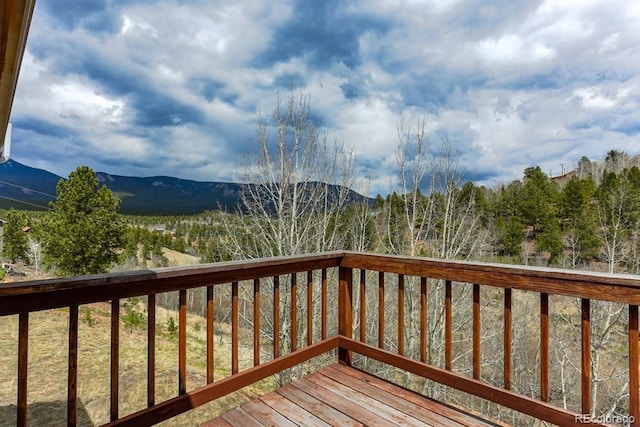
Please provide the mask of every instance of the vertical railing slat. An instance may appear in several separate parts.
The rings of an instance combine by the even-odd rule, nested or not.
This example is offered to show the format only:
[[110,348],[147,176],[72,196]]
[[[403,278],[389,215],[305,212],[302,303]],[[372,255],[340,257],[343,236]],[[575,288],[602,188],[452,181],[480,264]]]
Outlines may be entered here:
[[481,339],[480,316],[480,285],[476,284],[473,284],[473,309],[472,330],[473,328],[472,337],[472,348],[473,378],[479,380],[481,375]]
[[404,355],[405,350],[404,341],[404,333],[405,327],[404,323],[405,311],[405,303],[404,299],[405,291],[405,278],[403,274],[398,274],[398,317],[397,321],[398,327],[397,335],[398,353],[400,355]]
[[446,279],[445,284],[445,352],[445,370],[452,370],[452,282]]
[[549,293],[540,293],[540,338],[541,342],[540,355],[540,399],[545,402],[549,402],[549,321]]
[[428,346],[427,337],[427,277],[421,277],[420,282],[420,358],[421,362],[426,363],[427,361],[427,344]]
[[385,276],[384,272],[380,271],[378,275],[378,346],[380,349],[384,349],[385,329]]
[[279,357],[280,353],[280,283],[279,276],[273,276],[273,328],[274,332],[273,341],[273,358],[275,359]]
[[118,419],[119,399],[119,323],[120,303],[120,299],[113,299],[111,305],[111,358],[110,381],[110,420],[114,421]]
[[[352,338],[353,332],[353,308],[352,304],[353,288],[352,284],[353,280],[353,269],[346,267],[339,267],[339,285],[338,308],[338,334],[347,338]],[[339,348],[338,353],[338,358],[340,363],[347,366],[351,366],[351,351],[343,348]]]
[[321,272],[321,318],[321,337],[324,341],[327,337],[327,269],[323,268]]
[[629,401],[630,409],[630,418],[633,417],[633,421],[630,426],[636,427],[640,426],[640,367],[639,344],[638,305],[629,305],[629,391],[630,397]]
[[504,389],[511,390],[512,355],[512,288],[504,288],[504,322],[503,331],[504,335],[503,342],[504,353],[503,368],[503,373]]
[[207,302],[206,309],[206,341],[207,349],[206,354],[207,374],[207,383],[209,384],[214,381],[215,372],[214,363],[214,330],[215,332],[214,323],[214,286],[207,286],[207,293],[206,298]]
[[290,331],[290,351],[292,352],[297,350],[298,331],[297,316],[297,276],[296,272],[291,274],[290,296],[290,300],[291,304],[290,309],[290,320],[291,324]]
[[231,357],[231,370],[232,374],[238,373],[239,369],[238,353],[239,345],[238,341],[239,331],[239,301],[238,295],[239,285],[237,281],[233,281],[232,284],[232,309],[231,324],[232,328],[231,345],[232,354]]
[[307,345],[310,346],[313,344],[313,271],[309,270],[307,273]]
[[591,414],[591,325],[590,300],[583,298],[581,301],[581,389],[582,411],[583,414]]
[[19,322],[18,355],[18,374],[17,397],[17,426],[24,427],[27,425],[27,401],[28,379],[28,351],[29,319],[29,312],[19,313]]
[[254,279],[253,284],[253,292],[254,296],[253,311],[253,352],[254,366],[258,366],[260,363],[260,279]]
[[366,278],[366,269],[360,269],[359,304],[359,338],[362,343],[366,342]]
[[148,347],[147,350],[147,406],[149,407],[154,406],[155,402],[155,351],[156,343],[155,339],[156,331],[156,294],[149,294],[147,302],[148,319],[147,332]]
[[178,394],[181,395],[186,393],[186,363],[187,331],[187,290],[179,290],[179,314],[178,345],[179,361],[178,374],[179,372],[178,381]]
[[67,412],[67,425],[70,427],[77,425],[77,378],[78,356],[78,305],[71,305],[69,308],[69,334],[68,363],[68,385],[67,389],[68,393]]

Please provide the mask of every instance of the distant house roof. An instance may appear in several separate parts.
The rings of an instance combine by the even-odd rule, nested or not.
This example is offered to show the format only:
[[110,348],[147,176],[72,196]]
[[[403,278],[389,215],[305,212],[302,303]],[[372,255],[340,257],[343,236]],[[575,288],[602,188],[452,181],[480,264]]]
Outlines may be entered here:
[[4,139],[8,125],[12,105],[23,55],[25,48],[32,15],[36,0],[3,0],[0,4],[0,53],[0,152],[4,145]]

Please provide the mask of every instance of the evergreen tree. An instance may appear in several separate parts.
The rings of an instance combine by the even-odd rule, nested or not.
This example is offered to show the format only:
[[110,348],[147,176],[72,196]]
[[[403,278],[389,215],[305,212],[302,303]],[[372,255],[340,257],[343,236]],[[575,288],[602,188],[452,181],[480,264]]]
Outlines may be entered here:
[[29,224],[29,218],[25,212],[15,210],[14,208],[11,208],[7,215],[7,221],[4,226],[3,237],[3,249],[2,254],[5,259],[12,263],[14,263],[21,259],[27,260],[28,248],[28,237],[24,229]]
[[539,167],[526,169],[520,208],[525,224],[533,228],[533,234],[536,239],[536,246],[538,251],[547,251],[550,256],[549,262],[553,263],[562,252],[563,248],[559,221],[557,215],[557,207],[559,196],[557,187],[542,171]]
[[93,274],[107,271],[118,258],[118,252],[124,245],[125,226],[119,214],[120,200],[116,198],[107,187],[100,187],[95,173],[88,166],[82,166],[71,173],[68,180],[60,180],[57,185],[57,199],[50,204],[52,210],[45,216],[46,235],[44,244],[45,263],[54,268],[57,274],[63,276]]
[[496,228],[498,251],[500,255],[520,258],[522,254],[522,245],[525,239],[524,222],[520,211],[522,192],[522,182],[517,180],[507,185],[500,188],[495,200],[493,209]]
[[568,254],[572,268],[577,268],[581,265],[588,264],[593,257],[597,256],[599,248],[599,240],[595,231],[598,225],[592,202],[595,192],[595,182],[591,177],[580,179],[573,177],[562,190],[561,201],[561,219],[564,238],[569,250]]

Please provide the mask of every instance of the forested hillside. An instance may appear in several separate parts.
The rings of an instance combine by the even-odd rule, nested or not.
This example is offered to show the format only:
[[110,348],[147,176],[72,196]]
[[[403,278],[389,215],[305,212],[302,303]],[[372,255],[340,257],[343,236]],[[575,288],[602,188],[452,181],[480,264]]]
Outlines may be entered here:
[[[326,186],[259,186],[253,188],[271,189],[275,198],[267,200],[261,192],[241,198],[244,208],[234,214],[219,210],[188,216],[122,216],[125,226],[115,269],[122,270],[178,265],[168,249],[195,256],[206,262],[289,254],[295,251],[351,250],[469,260],[545,265],[637,274],[640,270],[639,232],[640,222],[640,171],[636,160],[614,149],[600,162],[582,158],[574,171],[560,179],[551,179],[538,167],[525,168],[522,178],[491,189],[462,181],[455,163],[408,162],[399,168],[403,190],[377,197],[374,203],[352,201],[339,196],[334,205],[321,203],[327,199]],[[629,318],[622,304],[595,302],[591,309],[592,330],[592,395],[594,413],[626,411],[624,375],[619,374],[624,362],[619,355]],[[13,262],[12,269],[29,273],[21,279],[50,276],[53,270],[44,270],[40,242],[49,238],[45,214],[10,210],[4,232],[4,259]],[[554,297],[552,320],[558,333],[550,337],[550,348],[556,349],[551,362],[563,370],[551,379],[562,386],[553,398],[574,406],[579,402],[580,370],[572,361],[579,355],[566,348],[580,324],[580,311],[574,298]],[[514,313],[518,321],[513,334],[514,388],[535,396],[539,310],[537,295],[514,291]],[[431,364],[442,365],[444,288],[442,281],[430,280],[428,317]],[[501,315],[491,312],[488,303],[502,299],[501,289],[483,293],[483,349],[499,349],[492,331],[500,330]],[[455,340],[468,335],[464,321],[471,318],[470,285],[456,284],[452,302],[456,320]],[[407,330],[415,331],[419,322],[419,287],[415,277],[406,277]],[[483,378],[499,378],[503,370],[490,356],[483,364]],[[416,355],[419,341],[410,335],[406,343],[406,355]],[[175,295],[164,294],[157,302],[163,307],[175,307]],[[471,404],[465,397],[453,392],[446,398],[465,407]],[[127,301],[124,314],[136,319],[143,314]],[[390,299],[395,295],[396,278],[388,276]],[[194,297],[188,308],[195,313],[202,304],[202,300]],[[292,325],[286,321],[279,326],[283,336],[289,336]],[[290,300],[284,300],[280,309],[288,313]],[[430,187],[425,190],[419,185],[427,176]],[[395,371],[383,371],[380,375],[395,378]],[[368,316],[375,316],[375,305],[367,308]],[[396,313],[392,305],[388,314],[391,320]],[[470,353],[462,351],[458,356],[467,358]],[[307,191],[290,191],[301,187]],[[286,375],[299,375],[294,370]]]

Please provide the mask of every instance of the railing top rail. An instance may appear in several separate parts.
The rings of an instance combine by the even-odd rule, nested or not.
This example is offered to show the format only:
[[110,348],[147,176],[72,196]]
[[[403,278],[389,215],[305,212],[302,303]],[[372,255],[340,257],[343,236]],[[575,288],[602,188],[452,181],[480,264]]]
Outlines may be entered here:
[[369,254],[350,252],[345,252],[340,266],[355,268],[462,282],[560,295],[634,304],[640,304],[640,276],[634,275],[613,274],[540,267],[519,266],[503,264],[443,260],[419,257]]
[[285,274],[313,269],[329,268],[339,266],[343,252],[327,252],[316,254],[224,262],[183,267],[174,267],[127,272],[80,276],[70,278],[38,280],[0,285],[0,315],[13,314],[109,300],[178,290]]
[[640,304],[640,276],[591,272],[489,263],[443,260],[428,258],[336,251],[316,254],[225,262],[184,267],[175,267],[137,271],[22,282],[0,285],[0,315],[5,315],[136,296],[265,277],[307,270],[341,266],[485,285],[576,297],[635,304]]

